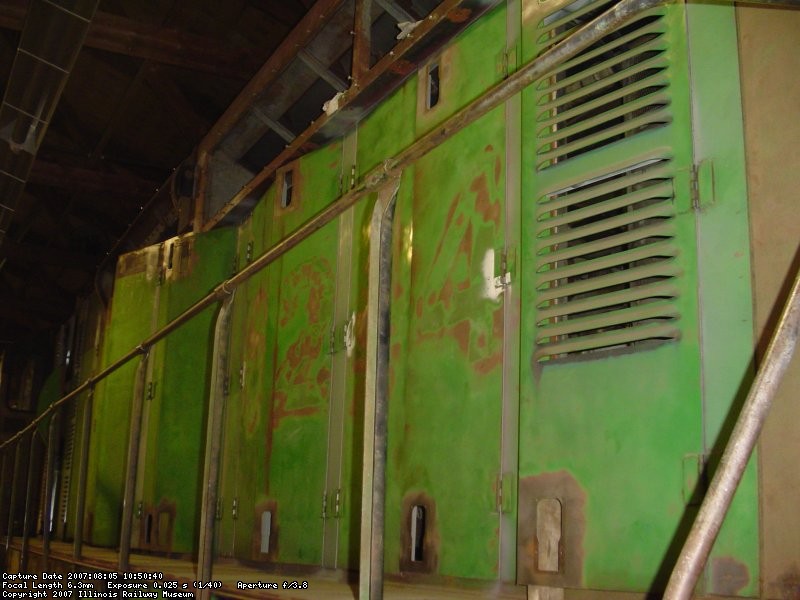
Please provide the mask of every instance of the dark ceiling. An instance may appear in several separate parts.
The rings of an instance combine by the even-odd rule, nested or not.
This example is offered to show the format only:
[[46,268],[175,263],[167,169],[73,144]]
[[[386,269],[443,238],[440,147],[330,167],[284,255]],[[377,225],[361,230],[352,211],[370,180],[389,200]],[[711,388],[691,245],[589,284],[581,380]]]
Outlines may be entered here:
[[[49,126],[6,236],[0,246],[0,342],[10,343],[61,323],[74,309],[76,296],[91,292],[97,266],[170,173],[181,164],[254,74],[312,5],[314,0],[102,0]],[[29,5],[24,0],[0,1],[0,72],[7,83]]]

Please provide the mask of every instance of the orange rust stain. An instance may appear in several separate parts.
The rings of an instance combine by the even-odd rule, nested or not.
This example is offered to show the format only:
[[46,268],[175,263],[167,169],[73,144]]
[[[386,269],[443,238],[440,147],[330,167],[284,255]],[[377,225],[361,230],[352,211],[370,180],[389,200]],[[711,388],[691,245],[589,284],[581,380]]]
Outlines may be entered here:
[[399,359],[401,355],[402,351],[402,345],[399,343],[394,343],[393,345],[392,343],[390,350],[392,360],[393,359]]
[[486,346],[486,335],[482,333],[482,334],[479,335],[477,342],[478,347],[482,348]]
[[491,153],[494,149],[492,144],[489,144],[485,146],[484,151],[488,153]]
[[470,190],[476,194],[475,203],[475,209],[482,217],[485,222],[494,222],[498,227],[500,223],[500,203],[491,201],[489,193],[486,174],[482,173],[471,183]]
[[391,65],[390,70],[391,72],[403,75],[407,75],[411,73],[415,70],[414,64],[407,60],[401,59],[396,61]]
[[471,262],[473,243],[473,230],[472,223],[469,223],[460,243],[458,250],[460,253],[464,253],[467,259],[468,266]]
[[431,292],[428,298],[428,303],[429,305],[433,305],[436,301],[436,296],[435,292]]
[[446,238],[446,234],[450,227],[461,198],[461,194],[459,193],[454,197],[449,206],[444,228],[435,252],[433,262],[437,262]]
[[417,318],[421,318],[423,314],[423,301],[421,298],[416,301],[415,311]]
[[447,310],[451,309],[450,308],[453,292],[453,285],[451,280],[447,279],[441,290],[439,294],[439,299],[444,305]]
[[486,375],[497,367],[502,364],[502,351],[498,351],[488,357],[477,361],[474,365],[475,371],[482,375]]
[[471,327],[470,321],[465,320],[456,324],[451,328],[452,334],[458,343],[460,350],[466,354],[468,353]]
[[502,339],[504,331],[503,309],[500,307],[495,309],[492,316],[493,322],[493,336],[498,339]]
[[472,13],[471,9],[465,8],[458,8],[449,12],[447,16],[450,21],[454,23],[462,23],[469,19]]
[[398,299],[402,297],[404,291],[402,285],[396,283],[393,287],[393,297],[394,299]]
[[323,384],[329,380],[331,374],[329,368],[324,367],[318,372],[316,380],[319,385]]
[[463,225],[464,220],[465,218],[463,214],[461,214],[457,217],[456,222],[456,224],[460,226]]

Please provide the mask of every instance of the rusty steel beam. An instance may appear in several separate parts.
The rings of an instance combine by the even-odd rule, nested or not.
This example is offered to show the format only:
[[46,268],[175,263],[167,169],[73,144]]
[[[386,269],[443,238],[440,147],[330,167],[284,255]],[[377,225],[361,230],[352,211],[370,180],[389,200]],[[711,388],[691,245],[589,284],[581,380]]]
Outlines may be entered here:
[[[108,13],[97,12],[85,40],[85,46],[110,52],[193,70],[206,72],[225,77],[248,80],[258,69],[259,61],[249,49],[233,46],[225,41],[197,35],[173,28],[151,25]],[[21,31],[27,11],[27,3],[20,1],[0,3],[0,28]]]
[[318,0],[309,11],[278,47],[250,81],[200,143],[198,149],[199,156],[209,152],[226,136],[228,132],[245,113],[257,98],[280,74],[296,56],[298,49],[305,47],[323,27],[331,16],[343,5],[345,0]]
[[362,79],[369,70],[371,61],[371,46],[372,0],[356,0],[355,11],[351,77],[351,82],[354,87],[360,87]]
[[[341,96],[339,110],[331,115],[323,114],[304,131],[280,154],[269,163],[247,183],[207,221],[195,227],[207,230],[214,228],[233,210],[242,202],[261,193],[280,167],[303,153],[303,149],[308,143],[325,141],[341,136],[367,115],[373,107],[416,71],[419,65],[438,49],[488,10],[500,4],[500,0],[445,0],[403,40],[388,54],[361,76],[360,86],[353,86]],[[234,122],[225,124],[224,132],[233,126]],[[198,198],[198,207],[203,203],[202,198]]]

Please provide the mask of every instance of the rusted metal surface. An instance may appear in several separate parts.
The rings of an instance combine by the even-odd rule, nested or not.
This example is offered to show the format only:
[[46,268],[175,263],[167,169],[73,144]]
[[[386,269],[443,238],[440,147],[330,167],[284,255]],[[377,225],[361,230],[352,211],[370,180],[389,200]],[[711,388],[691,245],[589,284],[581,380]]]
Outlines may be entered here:
[[370,67],[371,36],[372,10],[373,0],[356,0],[353,39],[351,82],[353,86],[360,87],[362,79],[368,71]]
[[341,6],[345,0],[319,0],[310,10],[258,71],[198,146],[198,155],[204,160],[203,154],[210,153],[249,108],[255,98],[275,80],[294,58],[298,48],[305,47],[323,27],[327,21]]
[[[400,537],[401,554],[400,559],[400,570],[405,573],[437,573],[441,542],[437,527],[436,505],[434,499],[424,492],[410,492],[403,498],[401,511],[403,516]],[[411,538],[413,511],[413,507],[422,507],[424,511],[424,534],[421,560],[412,560],[413,542]]]

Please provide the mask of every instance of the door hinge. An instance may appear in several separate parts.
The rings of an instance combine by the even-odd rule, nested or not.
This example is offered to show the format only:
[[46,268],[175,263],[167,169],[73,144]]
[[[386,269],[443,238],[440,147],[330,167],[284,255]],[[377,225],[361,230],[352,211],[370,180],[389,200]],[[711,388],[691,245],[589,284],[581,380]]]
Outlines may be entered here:
[[329,354],[335,354],[346,349],[349,357],[355,344],[355,312],[353,312],[350,318],[345,322],[331,327],[329,341]]
[[230,391],[230,377],[227,373],[223,380],[223,396],[226,397],[229,395]]
[[151,381],[147,383],[146,400],[151,400],[154,398],[155,394],[155,389],[156,385],[154,381]]
[[238,498],[234,497],[232,504],[232,519],[237,521],[238,517],[238,511],[239,507],[238,502]]
[[713,205],[716,201],[713,162],[711,159],[702,160],[697,164],[692,166],[691,173],[691,188],[690,192],[691,196],[692,206],[695,211],[702,211]]
[[494,277],[493,282],[494,288],[503,291],[512,284],[512,271],[514,260],[514,253],[513,249],[507,248],[500,251],[497,255],[500,259],[495,272],[499,271],[500,274]]
[[334,503],[333,517],[339,519],[341,512],[341,489],[337,489],[335,494]]
[[239,370],[239,386],[242,391],[245,387],[246,365],[246,361],[243,361],[241,366]]
[[251,241],[247,243],[246,252],[246,264],[250,264],[253,259],[254,243],[255,242]]
[[502,77],[505,78],[516,72],[519,66],[519,51],[518,44],[516,44],[503,51],[500,60],[500,64],[499,66]]
[[511,474],[507,473],[498,473],[494,482],[494,512],[501,514],[512,512],[514,499],[513,482]]
[[233,258],[231,267],[232,267],[231,275],[235,275],[238,271],[239,269],[239,265],[240,257],[239,252],[235,253]]
[[136,519],[141,519],[141,518],[143,514],[143,501],[138,501],[135,516]]
[[328,518],[327,513],[327,508],[328,498],[327,491],[325,491],[322,495],[322,503],[321,518],[324,520]]

